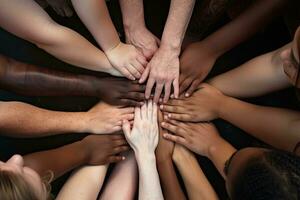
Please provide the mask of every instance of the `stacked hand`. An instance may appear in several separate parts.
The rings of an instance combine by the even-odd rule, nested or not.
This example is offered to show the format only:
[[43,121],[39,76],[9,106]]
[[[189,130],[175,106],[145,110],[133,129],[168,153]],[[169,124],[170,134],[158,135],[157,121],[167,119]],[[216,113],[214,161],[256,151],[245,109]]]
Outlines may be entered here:
[[120,42],[117,46],[104,52],[105,53],[113,67],[117,69],[119,71],[126,77],[131,80],[135,80],[140,78],[147,64],[147,62],[145,58],[142,53],[137,50],[133,45],[123,44],[125,43]]
[[137,155],[150,155],[154,154],[154,152],[157,146],[159,137],[157,119],[157,105],[151,101],[146,102],[141,108],[137,107],[136,106],[135,111],[134,122],[132,130],[130,130],[130,124],[126,119],[123,123],[123,131],[128,142]]

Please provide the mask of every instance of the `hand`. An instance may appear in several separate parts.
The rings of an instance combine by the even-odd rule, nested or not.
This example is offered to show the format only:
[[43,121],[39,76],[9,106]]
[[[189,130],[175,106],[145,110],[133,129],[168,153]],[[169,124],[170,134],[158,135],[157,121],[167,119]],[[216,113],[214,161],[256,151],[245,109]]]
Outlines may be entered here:
[[127,32],[125,29],[126,39],[126,43],[128,43],[134,45],[139,51],[143,53],[143,54],[147,60],[150,60],[154,54],[157,50],[160,43],[160,40],[154,35],[145,27],[141,27],[143,28],[129,29]]
[[[145,99],[144,94],[145,89],[145,85],[138,84],[123,78],[107,77],[109,78],[98,78],[94,83],[94,88],[97,88],[97,96],[102,100],[108,103],[113,105],[134,106],[138,106],[142,105]],[[109,85],[109,90],[108,88]]]
[[85,114],[83,118],[84,125],[83,132],[86,132],[94,134],[103,134],[114,133],[121,130],[122,122],[124,120],[132,120],[134,117],[134,108],[121,108],[109,105],[103,102],[100,102],[91,109],[86,113]]
[[131,80],[135,80],[140,78],[144,70],[144,68],[147,64],[147,62],[144,56],[132,45],[125,44],[121,42],[117,45],[117,46],[112,49],[106,51],[105,53],[113,67],[117,69],[119,71],[126,77]]
[[175,98],[178,98],[179,92],[179,59],[177,54],[170,50],[160,48],[154,55],[150,62],[148,64],[139,82],[142,83],[146,80],[149,74],[148,82],[147,82],[145,95],[146,99],[149,99],[154,84],[156,84],[155,89],[154,100],[157,104],[163,89],[165,93],[164,96],[164,102],[168,101],[171,91],[171,84],[173,85]]
[[95,165],[102,165],[114,162],[116,162],[126,159],[124,158],[126,157],[122,156],[117,155],[130,149],[123,135],[90,135],[81,140],[80,142],[82,146],[82,151],[84,151],[86,159],[86,164]]
[[63,17],[71,17],[73,15],[73,11],[70,5],[70,4],[69,0],[46,0],[47,2],[57,14]]
[[193,43],[186,48],[182,55],[180,59],[180,94],[185,92],[185,96],[188,97],[197,89],[199,85],[206,77],[214,65],[217,59],[217,55],[213,53],[212,48],[205,45],[201,42],[196,42],[198,43]]
[[162,127],[175,134],[174,135],[170,134],[164,134],[164,138],[182,145],[186,147],[192,151],[200,155],[204,156],[209,157],[210,148],[217,144],[221,138],[217,130],[213,124],[209,123],[186,123],[180,122],[173,120],[169,120],[162,123]]
[[[159,139],[158,146],[157,146],[155,154],[156,154],[156,158],[158,162],[164,161],[168,159],[172,159],[173,152],[174,148],[174,142],[167,140],[163,137],[163,135],[168,133],[169,132],[165,129],[163,129],[159,124]],[[160,125],[163,121],[163,115],[159,110],[158,115],[159,119],[159,123]]]
[[197,122],[209,121],[215,119],[219,117],[219,109],[224,101],[225,97],[221,92],[215,88],[207,84],[202,83],[199,87],[199,90],[194,93],[190,98],[184,98],[176,100],[172,100],[166,104],[159,106],[162,111],[167,113],[166,116],[171,119],[182,121]]
[[154,152],[158,143],[159,133],[158,134],[157,113],[157,105],[150,100],[141,107],[142,108],[136,107],[135,112],[134,122],[132,130],[130,130],[130,124],[126,119],[123,123],[123,131],[128,142],[136,154],[143,156],[144,155],[154,154]]

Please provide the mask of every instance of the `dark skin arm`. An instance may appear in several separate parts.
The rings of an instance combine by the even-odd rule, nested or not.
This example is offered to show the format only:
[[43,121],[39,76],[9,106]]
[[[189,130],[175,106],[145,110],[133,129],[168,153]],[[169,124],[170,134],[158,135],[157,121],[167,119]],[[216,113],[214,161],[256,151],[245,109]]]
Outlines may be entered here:
[[[172,157],[174,149],[174,142],[169,141],[164,138],[163,139],[163,134],[167,133],[167,131],[163,129],[159,125],[159,142],[157,147],[156,152],[157,167],[160,178],[160,180],[164,197],[167,200],[184,200],[186,199],[178,181],[172,160]],[[162,122],[162,114],[163,113],[159,112],[159,122]]]
[[138,83],[131,82],[124,78],[109,77],[101,78],[97,77],[70,73],[23,63],[17,61],[0,55],[0,87],[23,95],[36,96],[86,96],[97,97],[110,104],[117,105],[124,105],[129,106],[140,105],[140,102],[144,100],[144,96],[143,93],[145,89],[144,85],[136,84]]
[[39,173],[41,177],[45,176],[50,169],[54,174],[54,179],[73,169],[85,164],[92,165],[101,165],[120,161],[124,159],[122,156],[118,156],[117,154],[129,150],[124,136],[120,135],[89,135],[82,140],[77,142],[54,149],[34,153],[24,156],[25,165],[33,169]]

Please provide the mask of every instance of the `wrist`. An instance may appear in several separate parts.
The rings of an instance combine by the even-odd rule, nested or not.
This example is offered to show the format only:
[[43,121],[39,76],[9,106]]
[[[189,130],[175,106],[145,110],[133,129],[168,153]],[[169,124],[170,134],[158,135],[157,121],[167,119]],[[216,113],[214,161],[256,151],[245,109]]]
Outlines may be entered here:
[[177,57],[179,57],[181,49],[181,43],[175,42],[174,43],[170,42],[164,42],[162,38],[162,41],[160,45],[159,49],[164,52],[168,52],[169,54],[174,55]]
[[222,138],[221,137],[217,137],[219,138],[211,144],[208,148],[207,150],[207,154],[205,155],[208,159],[213,160],[214,160],[215,155],[220,154],[218,153],[223,152],[225,155],[225,152],[227,152],[229,146],[232,146],[229,143]]
[[135,156],[138,163],[141,164],[154,163],[152,162],[156,163],[156,159],[155,154],[154,152],[146,151],[141,151],[137,150],[137,152],[135,149]]
[[164,165],[169,163],[172,162],[172,155],[160,156],[157,155],[156,157],[156,161],[157,165]]
[[74,147],[75,148],[77,153],[77,157],[79,158],[81,165],[88,164],[89,158],[90,160],[90,155],[87,147],[88,145],[87,143],[86,145],[84,138],[81,140],[73,143]]
[[219,45],[220,45],[220,42],[216,41],[215,40],[214,38],[209,36],[205,39],[201,41],[202,45],[208,48],[206,48],[210,53],[210,54],[215,56],[217,58],[224,54],[226,51],[222,49]]
[[218,118],[220,118],[226,120],[226,114],[228,111],[228,106],[229,106],[232,99],[233,98],[225,95],[222,95],[222,98],[220,98],[220,103],[218,107],[217,105],[217,114]]

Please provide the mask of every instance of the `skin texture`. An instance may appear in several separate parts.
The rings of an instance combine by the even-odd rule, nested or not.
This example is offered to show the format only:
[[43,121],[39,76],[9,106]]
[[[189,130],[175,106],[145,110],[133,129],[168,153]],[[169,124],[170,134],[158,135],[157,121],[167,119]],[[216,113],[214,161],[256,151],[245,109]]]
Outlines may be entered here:
[[180,61],[181,70],[180,79],[180,93],[185,93],[186,98],[189,96],[195,91],[199,85],[206,77],[214,65],[217,59],[222,55],[239,44],[245,41],[256,33],[265,26],[273,19],[281,14],[284,10],[288,2],[283,0],[263,0],[261,1],[256,1],[246,10],[235,19],[204,39],[203,41],[194,43],[188,46],[182,54]]
[[121,130],[122,120],[126,119],[131,121],[133,118],[133,108],[119,108],[111,106],[102,102],[97,104],[87,112],[63,112],[46,110],[20,102],[0,102],[0,116],[1,120],[0,127],[2,134],[11,137],[38,137],[68,133],[83,133],[102,134],[113,133]]
[[60,176],[68,171],[83,165],[102,165],[123,160],[125,158],[117,154],[129,150],[127,143],[123,135],[89,135],[82,140],[77,142],[54,149],[34,153],[24,156],[25,165],[36,171],[42,177],[47,174],[47,171],[51,170],[54,174],[54,179]]
[[216,200],[219,198],[218,197],[213,188],[207,179],[200,166],[199,165],[197,160],[193,153],[188,150],[184,147],[182,145],[176,144],[174,150],[172,157],[183,179],[185,186],[186,190],[187,188],[188,198],[191,200],[196,200],[200,199],[207,200]]
[[[140,105],[144,98],[145,86],[129,81],[125,78],[107,77],[99,77],[76,74],[51,69],[32,65],[20,62],[0,55],[0,80],[1,88],[15,92],[19,94],[33,96],[88,96],[97,97],[109,104],[116,105],[133,106]],[[107,85],[110,85],[110,90],[107,90]]]
[[[109,165],[101,165],[97,166],[84,166],[79,168],[73,172],[71,176],[64,185],[62,189],[60,191],[56,199],[61,200],[73,199],[76,200],[84,200],[97,199],[98,194],[100,191],[104,181],[106,174],[108,166]],[[89,180],[87,181],[81,181],[83,180]]]
[[[159,142],[157,148],[155,152],[157,164],[158,172],[160,177],[160,181],[162,186],[163,194],[165,199],[171,199],[169,200],[176,199],[186,199],[178,181],[172,160],[172,157],[174,149],[174,143],[163,138],[164,134],[168,133],[167,131],[160,126],[159,127]],[[159,122],[162,122],[163,118],[163,116],[161,112],[159,112]]]
[[[66,27],[60,25],[53,21],[43,9],[33,0],[4,0],[0,9],[0,24],[2,28],[23,39],[28,40],[47,52],[61,60],[73,65],[91,70],[105,72],[112,75],[121,76],[118,70],[112,67],[112,66],[104,53],[97,48],[76,32]],[[14,10],[14,13],[18,13],[18,15],[14,15],[10,10]]]
[[159,133],[157,121],[157,105],[150,100],[140,108],[138,107],[135,108],[135,115],[134,122],[132,130],[130,130],[130,125],[128,121],[123,121],[123,131],[127,140],[131,147],[134,151],[138,166],[139,172],[139,199],[143,200],[146,199],[152,199],[159,200],[163,199],[163,197],[160,185],[158,173],[156,167],[156,161],[154,152],[157,146],[159,138]]
[[134,45],[139,51],[143,53],[143,54],[147,60],[151,60],[151,59],[158,48],[160,43],[160,40],[147,29],[145,24],[144,15],[143,0],[119,0],[120,5],[122,10],[123,22],[126,38],[126,43]]
[[[100,197],[99,196],[99,200],[109,200],[130,199],[134,199],[137,188],[137,174],[138,176],[137,169],[137,165],[134,154],[132,151],[124,153],[123,155],[127,158],[123,161],[118,163],[115,167],[113,171],[111,176],[110,176],[106,185]],[[114,192],[117,191],[119,192]]]
[[171,93],[171,84],[173,89],[175,98],[177,98],[179,94],[179,57],[182,41],[191,16],[195,0],[172,0],[171,2],[169,14],[167,19],[159,49],[157,50],[148,64],[139,82],[141,83],[145,82],[148,76],[148,78],[145,95],[149,100],[152,89],[155,84],[154,101],[157,103],[161,94],[164,88],[164,102],[167,102]]
[[92,34],[97,42],[103,50],[113,67],[123,74],[123,75],[131,80],[139,79],[141,76],[147,63],[145,58],[142,53],[137,50],[134,46],[122,43],[115,28],[109,15],[105,0],[88,0],[84,1],[78,0],[72,0],[73,5],[78,15],[83,22]]

